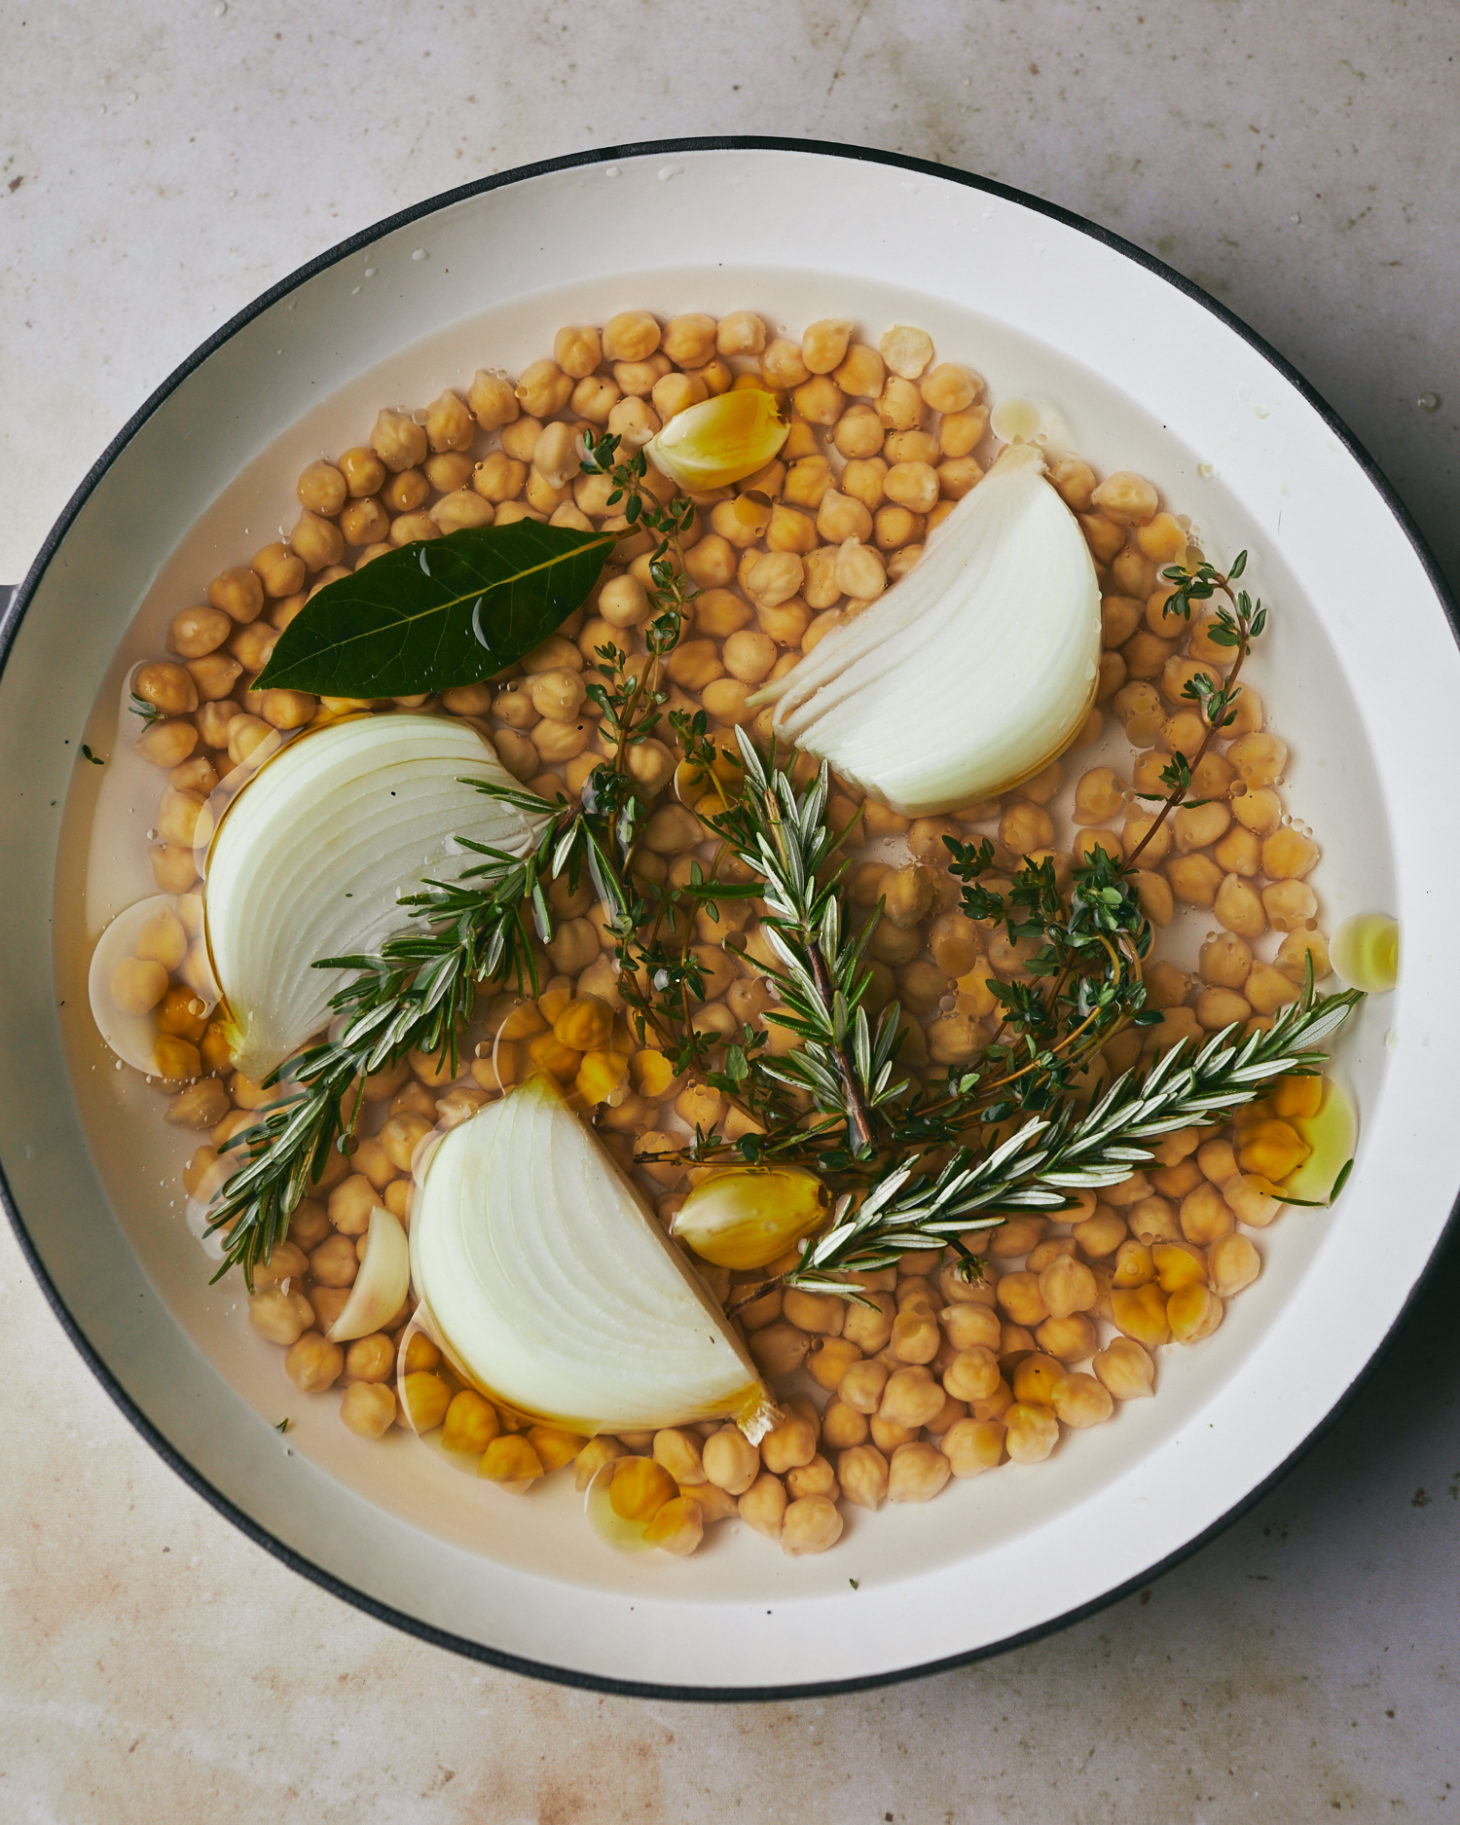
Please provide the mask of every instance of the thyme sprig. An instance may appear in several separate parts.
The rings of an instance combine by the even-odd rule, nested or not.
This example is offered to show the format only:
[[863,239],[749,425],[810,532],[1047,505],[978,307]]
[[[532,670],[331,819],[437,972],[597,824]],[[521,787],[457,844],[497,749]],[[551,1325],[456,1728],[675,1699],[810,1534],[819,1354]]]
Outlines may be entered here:
[[1287,1073],[1311,1073],[1325,1058],[1313,1049],[1333,1035],[1364,997],[1355,990],[1315,996],[1310,973],[1305,994],[1278,1014],[1271,1028],[1242,1037],[1230,1026],[1201,1043],[1182,1041],[1143,1071],[1126,1071],[1083,1113],[1072,1099],[1064,1101],[1049,1115],[1036,1116],[984,1153],[961,1147],[936,1171],[924,1170],[920,1161],[904,1162],[887,1173],[860,1201],[845,1199],[831,1228],[810,1240],[784,1284],[854,1298],[859,1290],[841,1276],[888,1267],[905,1251],[947,1247],[967,1231],[991,1227],[1015,1210],[1053,1213],[1071,1206],[1070,1192],[1115,1184],[1150,1162],[1148,1142],[1176,1129],[1213,1121],[1253,1099],[1263,1084]]
[[563,810],[532,794],[473,779],[468,784],[548,822],[536,844],[522,857],[461,838],[462,846],[482,858],[452,883],[431,881],[401,903],[416,924],[384,942],[379,952],[318,960],[317,966],[355,972],[330,1003],[343,1023],[337,1035],[306,1049],[264,1080],[265,1089],[284,1084],[285,1094],[260,1111],[260,1119],[223,1145],[243,1162],[224,1183],[208,1218],[208,1230],[226,1235],[224,1257],[215,1279],[238,1264],[251,1291],[254,1271],[286,1235],[291,1213],[326,1169],[333,1151],[351,1139],[359,1106],[357,1085],[413,1050],[456,1061],[456,1048],[481,984],[513,980],[521,988],[538,986],[531,939],[551,937],[551,916],[543,889],[562,837]]
[[1151,947],[1152,933],[1126,867],[1099,847],[1072,871],[1068,892],[1062,891],[1052,858],[1024,859],[1007,888],[996,892],[981,879],[997,867],[992,842],[967,843],[945,836],[951,875],[964,883],[960,905],[966,916],[978,922],[1002,923],[1011,942],[1033,942],[1038,946],[1023,967],[1030,980],[989,981],[989,989],[1003,1009],[1000,1033],[985,1050],[976,1083],[960,1077],[964,1101],[977,1090],[983,1121],[1000,1122],[1019,1109],[1037,1113],[1071,1089],[1075,1075],[1121,1026],[1157,1024],[1160,1014],[1146,1007],[1141,967]]
[[682,540],[694,523],[694,506],[688,498],[675,493],[666,503],[650,492],[647,460],[640,449],[623,458],[618,436],[598,434],[589,429],[583,435],[583,471],[608,477],[612,485],[606,504],[621,507],[627,526],[649,533],[655,541],[647,562],[651,615],[644,629],[646,655],[636,667],[624,651],[611,643],[597,649],[599,678],[588,686],[587,695],[602,711],[604,732],[615,742],[614,769],[621,774],[626,770],[629,748],[653,734],[666,696],[660,685],[662,662],[678,644],[695,593],[684,566]]
[[1266,626],[1267,612],[1260,600],[1232,587],[1245,571],[1248,553],[1242,550],[1224,575],[1205,561],[1194,570],[1179,566],[1167,567],[1162,576],[1176,586],[1163,604],[1165,612],[1189,621],[1192,604],[1223,596],[1206,636],[1212,644],[1234,651],[1232,668],[1219,683],[1205,673],[1197,673],[1183,685],[1182,696],[1200,710],[1206,730],[1194,756],[1176,751],[1161,772],[1161,782],[1167,789],[1161,808],[1126,861],[1131,869],[1169,816],[1184,804],[1203,803],[1188,799],[1196,774],[1218,733],[1235,722],[1237,701],[1243,693],[1238,678],[1254,641]]

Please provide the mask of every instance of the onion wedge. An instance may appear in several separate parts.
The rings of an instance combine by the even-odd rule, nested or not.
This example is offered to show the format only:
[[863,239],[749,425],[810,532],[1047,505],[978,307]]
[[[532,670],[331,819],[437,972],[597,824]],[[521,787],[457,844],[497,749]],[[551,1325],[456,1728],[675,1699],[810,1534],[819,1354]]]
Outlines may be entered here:
[[1045,476],[1042,456],[1030,445],[1009,448],[931,536],[921,557],[907,575],[859,614],[828,632],[792,670],[750,701],[776,701],[775,734],[828,761],[843,778],[907,816],[931,815],[993,795],[1040,771],[1075,739],[1093,701],[1100,655],[1100,593],[1091,556],[1078,523]]
[[584,1433],[657,1428],[725,1416],[757,1441],[774,1417],[771,1400],[740,1342],[634,1189],[549,1081],[535,1077],[446,1134],[427,1164],[413,1207],[410,1235],[412,1278],[428,1327],[462,1377],[515,1411]]
[[308,732],[281,749],[239,793],[220,819],[205,866],[204,909],[208,949],[225,1006],[235,1064],[248,1078],[261,1079],[328,1023],[330,999],[349,978],[348,970],[316,968],[317,960],[372,952],[410,921],[398,902],[430,880],[452,881],[481,860],[460,838],[516,855],[525,854],[541,833],[542,820],[478,789],[473,781],[518,788],[485,738],[467,723],[425,713],[363,716]]

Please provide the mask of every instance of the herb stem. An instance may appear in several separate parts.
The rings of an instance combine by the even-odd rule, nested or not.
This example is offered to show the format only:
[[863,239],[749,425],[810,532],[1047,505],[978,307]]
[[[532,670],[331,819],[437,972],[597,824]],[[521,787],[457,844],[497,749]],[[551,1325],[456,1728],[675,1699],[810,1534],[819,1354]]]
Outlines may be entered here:
[[[1251,627],[1248,615],[1239,612],[1237,620],[1238,637],[1234,662],[1219,691],[1207,699],[1203,707],[1207,728],[1183,779],[1168,795],[1154,820],[1126,860],[1126,869],[1133,869],[1138,859],[1170,815],[1183,804],[1188,794],[1192,777],[1211,747],[1219,731],[1227,723],[1239,675],[1250,650]],[[1239,600],[1226,576],[1213,575],[1212,582],[1223,591],[1235,608],[1240,608]]]

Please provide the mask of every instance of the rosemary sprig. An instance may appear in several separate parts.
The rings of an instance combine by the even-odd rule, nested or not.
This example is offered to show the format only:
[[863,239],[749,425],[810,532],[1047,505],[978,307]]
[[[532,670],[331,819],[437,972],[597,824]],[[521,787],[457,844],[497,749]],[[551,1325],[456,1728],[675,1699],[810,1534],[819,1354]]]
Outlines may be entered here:
[[224,1258],[215,1279],[239,1264],[251,1291],[254,1267],[266,1261],[287,1232],[291,1213],[324,1171],[332,1151],[350,1139],[360,1101],[351,1094],[363,1078],[388,1068],[410,1050],[448,1057],[454,1069],[459,1035],[470,1017],[477,987],[490,980],[514,980],[521,987],[538,985],[531,938],[549,939],[553,927],[542,884],[549,877],[565,811],[531,794],[472,779],[480,790],[550,822],[533,848],[523,858],[461,838],[462,846],[483,858],[453,883],[431,882],[401,903],[419,924],[385,941],[379,953],[318,960],[316,967],[347,968],[356,973],[330,1002],[344,1023],[338,1035],[308,1048],[265,1080],[265,1088],[287,1080],[287,1093],[260,1113],[260,1120],[224,1144],[245,1158],[223,1185],[208,1218],[208,1229],[226,1234]]
[[129,708],[131,713],[139,717],[148,728],[156,721],[162,718],[163,712],[156,706],[133,690],[130,694]]
[[1315,997],[1310,977],[1305,995],[1278,1014],[1271,1028],[1241,1039],[1230,1026],[1199,1045],[1184,1040],[1143,1072],[1127,1071],[1083,1114],[1067,1099],[1049,1116],[1036,1116],[982,1155],[962,1147],[935,1173],[921,1171],[919,1161],[903,1163],[885,1175],[857,1204],[847,1198],[833,1227],[810,1240],[784,1284],[854,1298],[858,1289],[837,1276],[889,1266],[905,1251],[948,1246],[964,1231],[994,1226],[1013,1210],[1053,1212],[1070,1206],[1069,1192],[1117,1183],[1150,1161],[1149,1141],[1181,1127],[1213,1121],[1255,1098],[1263,1084],[1289,1072],[1309,1073],[1324,1060],[1314,1049],[1338,1029],[1364,997],[1352,989]]
[[709,822],[733,854],[762,880],[763,925],[781,965],[768,971],[780,994],[780,1005],[762,1017],[796,1035],[801,1044],[777,1059],[760,1057],[757,1070],[793,1090],[803,1092],[833,1126],[845,1126],[847,1154],[854,1159],[867,1159],[878,1149],[874,1113],[901,1096],[909,1085],[895,1071],[900,1007],[889,1003],[874,1028],[863,1002],[872,977],[862,958],[873,924],[854,937],[846,931],[840,887],[845,865],[826,871],[841,840],[828,826],[829,769],[824,763],[805,791],[798,791],[788,771],[764,761],[743,729],[736,730],[745,784],[739,796]]

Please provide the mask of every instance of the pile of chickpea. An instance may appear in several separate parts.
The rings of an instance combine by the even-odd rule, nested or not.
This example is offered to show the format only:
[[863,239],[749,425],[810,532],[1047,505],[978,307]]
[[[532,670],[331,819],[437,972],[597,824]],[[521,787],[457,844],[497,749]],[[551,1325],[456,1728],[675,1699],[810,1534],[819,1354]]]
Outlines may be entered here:
[[[768,1291],[736,1319],[785,1416],[758,1447],[718,1422],[589,1441],[513,1418],[461,1387],[405,1310],[382,1332],[341,1346],[325,1335],[347,1300],[376,1203],[409,1222],[411,1158],[433,1128],[463,1119],[531,1068],[554,1071],[667,1221],[704,1169],[642,1158],[674,1148],[695,1125],[736,1138],[754,1122],[627,1032],[608,935],[588,889],[551,889],[558,921],[535,1002],[492,996],[469,1067],[454,1082],[416,1055],[364,1086],[367,1119],[351,1156],[336,1158],[256,1281],[250,1316],[302,1394],[340,1388],[344,1424],[375,1439],[404,1424],[480,1454],[483,1473],[517,1489],[571,1460],[581,1488],[611,1458],[641,1454],[667,1472],[658,1544],[692,1552],[708,1525],[736,1515],[792,1553],[823,1550],[841,1535],[846,1508],[930,1499],[952,1479],[1048,1457],[1065,1429],[1093,1426],[1154,1389],[1159,1350],[1205,1338],[1262,1265],[1250,1234],[1279,1215],[1280,1122],[1168,1135],[1150,1166],[1056,1220],[1023,1215],[969,1241],[989,1258],[985,1279],[968,1282],[936,1251],[861,1278],[866,1304],[798,1291]],[[186,896],[198,884],[193,840],[210,791],[265,739],[359,704],[252,685],[282,631],[317,589],[405,543],[524,518],[624,532],[592,601],[508,674],[441,693],[438,709],[480,721],[513,774],[548,796],[576,793],[607,750],[585,689],[597,649],[610,641],[642,654],[649,543],[608,503],[609,481],[581,471],[580,433],[589,426],[641,447],[675,411],[738,384],[766,385],[786,399],[791,431],[778,458],[739,485],[697,499],[684,562],[698,594],[668,671],[672,707],[706,711],[720,736],[739,724],[765,739],[771,714],[748,699],[916,563],[925,536],[979,480],[993,455],[983,381],[905,325],[865,344],[843,320],[813,323],[797,342],[748,311],[660,319],[632,310],[599,327],[570,326],[514,381],[486,369],[417,412],[383,409],[367,442],[303,470],[293,530],[213,581],[172,623],[169,656],[139,668],[133,689],[158,712],[137,745],[166,775],[151,860],[160,889]],[[897,997],[906,1012],[903,1063],[933,1072],[971,1060],[993,1035],[996,981],[1019,975],[1031,948],[962,915],[941,838],[990,834],[1001,869],[1047,852],[1062,870],[1097,846],[1128,855],[1149,829],[1169,754],[1196,751],[1205,731],[1182,686],[1231,662],[1205,619],[1168,616],[1162,567],[1199,556],[1147,480],[1060,457],[1049,478],[1081,522],[1101,580],[1104,648],[1096,700],[1072,750],[1014,791],[943,818],[905,819],[869,801],[848,888],[859,917],[884,906],[870,945],[873,1005]],[[1169,817],[1143,852],[1137,887],[1152,925],[1207,921],[1195,974],[1156,960],[1145,978],[1161,1024],[1110,1041],[1106,1068],[1235,1022],[1266,1021],[1330,967],[1309,876],[1319,849],[1278,796],[1287,753],[1249,686],[1232,728],[1199,763],[1192,796],[1208,801]],[[267,1095],[231,1069],[221,1028],[165,967],[146,975],[176,1046],[168,1121],[210,1132],[184,1172],[194,1196],[217,1184],[220,1144],[252,1121]],[[774,1000],[752,902],[733,901],[685,930],[707,972],[700,1029],[729,1036]],[[650,805],[637,867],[647,879],[684,881],[703,845],[695,782],[665,740],[634,748],[632,770]],[[700,1266],[722,1301],[745,1278]],[[1119,759],[1096,764],[1093,750],[1119,730]],[[859,801],[836,790],[831,815],[849,820]]]

